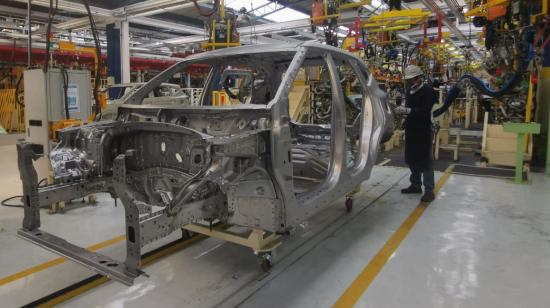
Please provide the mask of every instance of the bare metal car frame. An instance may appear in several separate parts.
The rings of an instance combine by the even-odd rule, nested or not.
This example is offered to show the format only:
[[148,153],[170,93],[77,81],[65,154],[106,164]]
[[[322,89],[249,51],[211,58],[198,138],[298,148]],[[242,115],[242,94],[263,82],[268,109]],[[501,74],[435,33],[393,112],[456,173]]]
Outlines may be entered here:
[[[140,259],[142,247],[193,222],[218,220],[230,224],[274,232],[288,231],[349,192],[369,177],[382,141],[393,132],[390,110],[384,101],[385,95],[360,59],[339,49],[319,44],[306,42],[298,44],[240,47],[199,54],[183,60],[155,77],[128,97],[114,121],[102,121],[58,131],[59,143],[50,154],[56,184],[40,187],[32,162],[41,156],[42,150],[39,145],[23,142],[17,143],[18,163],[24,191],[24,215],[23,226],[18,233],[23,238],[84,265],[97,272],[129,285],[141,274]],[[108,192],[115,198],[121,198],[125,210],[127,255],[124,263],[84,249],[40,229],[40,206],[73,199],[97,192]],[[238,67],[242,64],[262,68],[270,79],[265,81],[265,93],[273,93],[264,104],[246,104],[227,107],[205,106],[210,101],[215,79],[221,72],[213,68],[207,79],[202,97],[203,106],[158,106],[141,104],[147,93],[178,72],[195,63],[228,64]],[[289,92],[300,68],[305,65],[323,65],[327,68],[333,94],[332,121],[330,125],[294,124],[289,115]],[[336,63],[346,63],[353,69],[364,92],[359,115],[352,125],[346,125],[345,100]],[[316,155],[320,146],[327,154],[324,164]],[[351,144],[357,148],[350,163],[347,148]],[[306,189],[299,188],[300,181],[309,183]]]

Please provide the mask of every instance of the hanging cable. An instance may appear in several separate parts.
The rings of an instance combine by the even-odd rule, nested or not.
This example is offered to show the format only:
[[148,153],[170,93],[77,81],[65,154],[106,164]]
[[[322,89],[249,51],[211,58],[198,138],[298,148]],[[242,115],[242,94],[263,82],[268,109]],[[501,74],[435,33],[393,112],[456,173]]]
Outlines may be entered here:
[[49,67],[50,51],[51,36],[52,36],[51,30],[53,19],[56,14],[58,7],[58,0],[55,0],[55,7],[53,0],[50,0],[50,3],[48,16],[48,20],[46,32],[46,49],[43,70],[44,73],[47,73]]
[[24,103],[21,102],[19,97],[19,93],[21,82],[24,76],[24,75],[22,72],[17,80],[15,87],[15,97],[16,103],[20,105],[20,106],[24,108],[25,107]]
[[63,67],[61,67],[61,73],[63,82],[64,100],[65,113],[65,117],[67,120],[70,119],[69,107],[68,94],[68,85],[69,79],[67,70]]
[[194,6],[200,15],[205,17],[209,17],[216,13],[218,11],[220,4],[220,0],[215,0],[214,3],[213,7],[211,10],[207,11],[203,11],[196,0],[192,0]]
[[99,97],[99,89],[101,82],[102,61],[101,46],[97,29],[91,10],[89,4],[88,0],[83,0],[84,5],[88,14],[91,30],[95,45],[96,51],[97,63],[95,80],[93,92],[93,96],[95,101],[95,108],[94,112],[95,116],[94,120],[101,117],[101,109]]

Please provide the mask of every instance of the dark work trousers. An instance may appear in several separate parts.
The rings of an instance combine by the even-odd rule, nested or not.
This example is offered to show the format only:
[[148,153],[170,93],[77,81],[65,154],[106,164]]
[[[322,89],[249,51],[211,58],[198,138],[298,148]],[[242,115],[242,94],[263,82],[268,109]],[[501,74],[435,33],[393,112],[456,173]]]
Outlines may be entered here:
[[417,187],[421,187],[423,183],[425,191],[433,191],[434,187],[434,174],[433,165],[431,164],[427,169],[423,170],[418,169],[410,167],[411,172],[410,181],[412,186]]

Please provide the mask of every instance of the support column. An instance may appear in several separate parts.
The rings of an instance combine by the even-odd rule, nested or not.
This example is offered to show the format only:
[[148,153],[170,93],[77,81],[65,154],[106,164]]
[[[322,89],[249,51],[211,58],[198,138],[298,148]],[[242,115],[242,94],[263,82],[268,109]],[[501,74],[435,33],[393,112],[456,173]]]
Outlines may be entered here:
[[537,108],[535,116],[535,120],[541,124],[541,137],[535,137],[535,144],[534,155],[536,154],[540,162],[539,166],[545,158],[546,174],[550,177],[550,44],[544,49],[543,63],[538,80],[536,101],[537,103]]
[[28,0],[27,4],[28,24],[28,44],[27,67],[29,70],[32,66],[32,58],[31,60],[32,54],[32,23],[31,0]]
[[120,34],[120,53],[122,77],[122,83],[127,83],[131,82],[130,73],[130,48],[129,25],[128,20],[119,22]]
[[[114,24],[107,24],[106,27],[107,49],[107,77],[109,85],[121,83],[120,40],[120,29]],[[108,94],[110,98],[114,98],[119,96],[120,89],[110,89]]]
[[466,90],[465,112],[465,120],[464,127],[465,129],[469,129],[471,120],[471,105],[472,89],[468,86]]
[[[110,84],[130,83],[130,53],[129,30],[129,24],[127,20],[115,23],[106,25],[107,47],[107,74]],[[118,89],[113,89],[109,91],[109,97],[118,97]]]

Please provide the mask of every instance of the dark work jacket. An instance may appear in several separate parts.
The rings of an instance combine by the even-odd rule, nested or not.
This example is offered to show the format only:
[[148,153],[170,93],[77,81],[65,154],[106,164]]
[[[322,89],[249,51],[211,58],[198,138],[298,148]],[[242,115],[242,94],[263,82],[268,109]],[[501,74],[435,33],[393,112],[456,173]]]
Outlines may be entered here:
[[405,121],[405,161],[411,169],[421,170],[420,171],[428,169],[432,163],[432,134],[431,111],[437,99],[436,94],[430,84],[424,84],[421,89],[412,94],[407,90],[406,103],[406,107],[412,108]]

